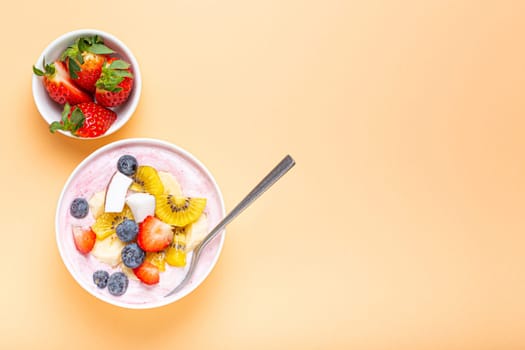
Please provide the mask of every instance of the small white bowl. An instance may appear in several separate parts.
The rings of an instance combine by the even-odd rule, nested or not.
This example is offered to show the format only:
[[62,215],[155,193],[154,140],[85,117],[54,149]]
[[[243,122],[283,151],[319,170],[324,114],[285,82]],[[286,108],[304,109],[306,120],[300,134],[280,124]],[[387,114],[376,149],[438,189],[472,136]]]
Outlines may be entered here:
[[[107,132],[97,138],[107,136],[117,131],[129,120],[136,109],[140,98],[142,85],[141,75],[138,63],[135,57],[131,51],[124,43],[114,36],[106,32],[94,29],[81,29],[66,33],[53,41],[47,46],[35,63],[36,67],[42,69],[43,59],[47,63],[51,63],[60,57],[61,53],[79,37],[97,35],[103,39],[105,44],[111,48],[124,60],[130,63],[134,77],[134,83],[131,94],[128,99],[124,104],[113,109],[117,114],[117,118]],[[33,74],[32,81],[32,88],[34,100],[39,113],[49,125],[54,121],[60,121],[63,107],[50,98],[42,83],[42,78]],[[69,131],[58,130],[63,134],[76,139],[96,139],[94,138],[83,138],[72,135]]]
[[72,236],[72,225],[90,226],[95,220],[90,214],[84,219],[74,219],[69,212],[70,204],[74,198],[83,197],[89,200],[94,193],[105,189],[107,183],[117,168],[116,164],[121,155],[128,154],[134,155],[140,164],[151,165],[159,170],[171,172],[181,183],[183,194],[191,196],[207,197],[206,213],[210,230],[223,219],[225,212],[224,201],[219,187],[211,174],[202,163],[189,153],[181,148],[165,141],[143,138],[132,138],[114,142],[100,148],[83,160],[74,170],[63,187],[57,206],[55,221],[57,246],[63,262],[77,283],[94,296],[107,303],[129,309],[148,309],[170,304],[184,297],[200,285],[209,274],[215,265],[221,252],[225,236],[224,230],[204,248],[194,275],[187,286],[174,295],[166,296],[182,279],[189,266],[191,254],[184,269],[167,267],[166,272],[161,272],[159,285],[147,286],[138,281],[130,279],[127,292],[121,296],[112,296],[107,289],[100,289],[93,282],[92,274],[100,268],[111,273],[119,271],[120,267],[112,268],[100,262],[89,253],[85,255],[76,250]]

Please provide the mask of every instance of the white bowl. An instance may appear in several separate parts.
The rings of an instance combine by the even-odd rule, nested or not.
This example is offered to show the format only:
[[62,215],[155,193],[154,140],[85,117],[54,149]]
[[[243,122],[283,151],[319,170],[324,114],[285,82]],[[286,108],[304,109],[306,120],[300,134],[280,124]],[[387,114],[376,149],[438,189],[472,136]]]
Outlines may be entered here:
[[112,296],[107,289],[100,289],[93,282],[92,273],[100,268],[112,273],[121,268],[111,269],[88,253],[84,255],[76,250],[72,236],[72,225],[90,226],[95,220],[89,213],[85,219],[74,219],[69,212],[69,207],[72,200],[77,197],[83,197],[89,200],[94,193],[104,189],[110,178],[117,169],[116,164],[119,157],[124,154],[133,154],[140,164],[151,165],[162,171],[171,172],[180,181],[184,195],[207,197],[206,211],[209,229],[213,228],[226,214],[222,195],[216,182],[204,165],[188,152],[168,142],[153,139],[133,138],[114,142],[100,148],[83,160],[74,170],[65,184],[58,201],[55,220],[57,245],[63,262],[73,277],[86,291],[103,301],[121,307],[135,309],[144,309],[153,308],[169,304],[182,298],[199,286],[209,274],[215,265],[222,249],[225,235],[224,231],[205,247],[196,269],[195,274],[189,284],[177,294],[165,297],[178,283],[183,277],[190,263],[191,255],[189,253],[186,267],[182,269],[167,267],[167,271],[160,274],[160,284],[151,287],[130,279],[127,292],[119,297]]
[[[142,83],[141,75],[138,63],[135,57],[131,51],[124,43],[114,36],[106,32],[94,29],[81,29],[69,32],[59,37],[50,43],[41,54],[35,63],[35,66],[43,70],[42,64],[44,59],[46,63],[51,63],[60,57],[61,53],[79,37],[98,35],[103,39],[105,44],[115,50],[120,57],[131,64],[132,70],[134,77],[134,83],[132,91],[128,99],[124,104],[113,109],[117,114],[117,118],[107,132],[97,138],[107,136],[119,130],[131,117],[137,107],[141,93]],[[43,85],[42,78],[33,74],[32,83],[32,90],[35,103],[39,112],[46,122],[50,124],[54,121],[60,121],[63,107],[51,99]],[[79,139],[89,139],[75,136],[68,131],[59,130],[62,134]]]

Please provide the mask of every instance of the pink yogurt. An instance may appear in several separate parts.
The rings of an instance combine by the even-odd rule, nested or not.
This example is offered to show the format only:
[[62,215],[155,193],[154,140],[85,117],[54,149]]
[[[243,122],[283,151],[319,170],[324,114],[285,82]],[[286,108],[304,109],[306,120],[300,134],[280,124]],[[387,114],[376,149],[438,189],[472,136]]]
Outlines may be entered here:
[[100,289],[93,283],[92,276],[93,272],[101,269],[111,273],[120,271],[120,267],[113,268],[99,261],[92,254],[80,254],[75,247],[72,236],[72,225],[91,226],[95,221],[90,213],[85,219],[76,219],[69,214],[69,206],[74,198],[83,197],[89,200],[94,193],[105,190],[111,177],[117,169],[116,164],[120,156],[127,154],[133,155],[140,165],[151,165],[159,171],[165,171],[174,175],[180,184],[184,195],[207,198],[206,212],[209,229],[213,228],[224,216],[225,212],[222,195],[213,177],[205,167],[189,153],[167,142],[151,139],[128,139],[112,143],[97,150],[78,165],[64,186],[57,208],[56,219],[56,235],[58,247],[62,258],[67,268],[80,285],[89,292],[100,299],[115,305],[130,308],[150,308],[165,305],[181,298],[196,288],[208,275],[218,259],[224,240],[224,232],[207,245],[191,282],[177,294],[165,297],[183,278],[191,260],[191,252],[187,258],[186,268],[175,268],[167,265],[165,272],[161,272],[159,285],[149,286],[129,277],[128,289],[123,296],[112,296],[107,289]]

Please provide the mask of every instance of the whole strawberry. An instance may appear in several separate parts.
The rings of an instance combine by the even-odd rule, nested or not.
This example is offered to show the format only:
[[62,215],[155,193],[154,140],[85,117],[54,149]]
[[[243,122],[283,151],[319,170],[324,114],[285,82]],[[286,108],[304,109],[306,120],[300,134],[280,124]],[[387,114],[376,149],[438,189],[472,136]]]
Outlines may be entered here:
[[61,60],[67,64],[68,69],[70,76],[75,84],[86,91],[92,93],[95,91],[95,84],[101,74],[104,63],[108,54],[115,53],[112,49],[106,46],[101,38],[96,35],[92,37],[80,37],[62,53]]
[[49,95],[53,100],[62,105],[67,103],[74,105],[80,103],[92,101],[92,97],[74,85],[68,73],[65,65],[60,61],[56,61],[50,64],[46,64],[44,60],[43,65],[45,70],[43,71],[33,66],[33,72],[38,76],[43,76],[43,84]]
[[62,114],[62,118],[60,122],[54,122],[50,124],[50,130],[53,134],[57,130],[69,131],[74,135],[79,137],[90,138],[101,136],[107,131],[117,118],[116,113],[93,102],[85,102],[72,107],[68,104],[65,105]]
[[128,99],[133,86],[133,76],[131,72],[129,63],[117,58],[109,58],[106,63],[102,68],[102,73],[96,83],[95,99],[100,104],[107,107],[115,107],[120,105]]

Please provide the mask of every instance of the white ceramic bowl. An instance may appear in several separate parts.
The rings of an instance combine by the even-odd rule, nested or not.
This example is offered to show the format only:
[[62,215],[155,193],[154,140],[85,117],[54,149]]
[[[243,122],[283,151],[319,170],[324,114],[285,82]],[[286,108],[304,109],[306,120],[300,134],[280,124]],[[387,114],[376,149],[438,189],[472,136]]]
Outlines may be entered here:
[[[62,52],[79,37],[98,35],[103,39],[105,44],[117,52],[120,57],[131,64],[132,70],[134,77],[134,85],[128,100],[124,104],[113,109],[117,114],[117,119],[105,134],[98,137],[98,138],[110,135],[118,130],[129,120],[136,109],[140,98],[142,86],[142,82],[140,70],[137,60],[129,48],[121,41],[110,33],[94,29],[81,29],[66,33],[53,41],[45,48],[35,63],[35,66],[43,70],[43,59],[46,63],[50,63],[59,58]],[[34,100],[38,110],[41,115],[48,124],[54,121],[60,121],[63,107],[50,98],[42,83],[42,78],[33,74],[32,83],[32,88]],[[59,130],[62,134],[79,139],[89,139],[74,136],[68,131]]]
[[215,265],[223,245],[225,232],[223,232],[207,245],[203,252],[194,276],[188,285],[178,293],[165,297],[178,283],[183,277],[189,265],[191,255],[188,255],[187,265],[184,269],[168,267],[166,271],[160,273],[160,284],[153,286],[147,286],[130,278],[127,292],[119,297],[112,296],[107,289],[100,289],[93,282],[92,275],[95,270],[102,269],[111,273],[120,270],[120,266],[112,269],[107,265],[103,264],[90,254],[82,254],[76,250],[72,236],[72,225],[90,226],[96,220],[89,214],[85,219],[76,219],[71,216],[69,210],[71,201],[77,197],[83,197],[89,200],[94,193],[105,189],[108,181],[115,171],[118,158],[124,154],[134,155],[140,164],[154,166],[157,170],[170,172],[179,180],[184,195],[207,198],[206,211],[209,229],[213,228],[225,215],[225,208],[221,192],[216,182],[204,165],[188,152],[168,142],[153,139],[135,138],[113,142],[95,151],[81,162],[70,175],[63,189],[58,202],[55,221],[58,250],[65,265],[75,280],[88,292],[101,300],[117,306],[134,309],[144,309],[162,306],[173,302],[187,295],[203,282]]

